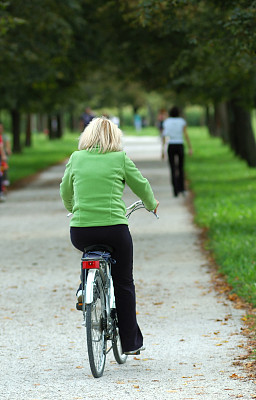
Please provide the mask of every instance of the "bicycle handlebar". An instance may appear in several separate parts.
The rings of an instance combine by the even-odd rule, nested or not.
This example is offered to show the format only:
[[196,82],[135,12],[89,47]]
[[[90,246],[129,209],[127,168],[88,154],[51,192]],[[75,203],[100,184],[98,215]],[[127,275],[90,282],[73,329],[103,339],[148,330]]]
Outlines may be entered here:
[[[147,210],[144,204],[141,200],[138,200],[126,208],[128,212],[126,215],[127,218],[129,218],[132,213],[137,210],[140,209],[144,208],[145,209],[149,212],[153,214],[158,220],[159,218],[158,214],[157,214],[153,211]],[[73,214],[68,212],[67,217],[69,217]]]
[[126,217],[129,218],[132,213],[137,210],[142,208],[146,209],[147,211],[151,213],[158,219],[159,219],[158,213],[157,215],[154,211],[147,210],[144,204],[141,200],[139,200],[135,202],[134,203],[127,207],[127,211],[131,211],[126,214]]

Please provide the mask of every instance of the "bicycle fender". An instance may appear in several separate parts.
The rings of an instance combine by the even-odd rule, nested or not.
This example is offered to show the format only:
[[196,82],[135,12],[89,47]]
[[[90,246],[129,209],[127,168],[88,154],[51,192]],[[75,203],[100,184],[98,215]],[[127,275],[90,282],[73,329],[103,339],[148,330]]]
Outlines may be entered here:
[[109,293],[110,303],[110,308],[114,308],[116,307],[115,305],[115,301],[114,290],[112,277],[111,276],[110,283]]
[[86,304],[91,304],[93,301],[93,284],[95,276],[97,270],[93,269],[90,269],[88,272],[88,274],[86,284],[85,301]]

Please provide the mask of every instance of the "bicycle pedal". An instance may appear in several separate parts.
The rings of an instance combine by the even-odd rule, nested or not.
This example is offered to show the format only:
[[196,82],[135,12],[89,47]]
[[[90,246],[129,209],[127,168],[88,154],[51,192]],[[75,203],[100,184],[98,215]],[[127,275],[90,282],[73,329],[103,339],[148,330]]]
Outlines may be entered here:
[[83,303],[76,303],[76,309],[78,310],[82,310],[83,308]]

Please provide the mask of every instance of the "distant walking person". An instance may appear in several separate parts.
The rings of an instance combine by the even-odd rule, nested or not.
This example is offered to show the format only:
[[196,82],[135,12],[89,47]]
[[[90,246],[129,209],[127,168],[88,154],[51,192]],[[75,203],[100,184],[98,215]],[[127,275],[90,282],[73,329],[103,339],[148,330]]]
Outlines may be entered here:
[[142,128],[142,119],[138,112],[137,113],[137,108],[134,114],[134,125],[137,132],[141,130]]
[[161,147],[162,145],[161,154],[161,158],[164,159],[165,153],[165,139],[163,135],[163,124],[165,119],[167,119],[168,115],[166,110],[164,109],[160,109],[158,113],[157,120],[157,125],[159,132],[161,140]]
[[184,172],[184,143],[183,136],[185,136],[189,149],[189,154],[192,155],[192,149],[190,140],[187,131],[187,125],[185,120],[180,115],[180,110],[175,106],[170,109],[169,113],[169,117],[163,122],[163,137],[169,137],[168,144],[168,156],[171,172],[171,178],[173,189],[174,196],[177,197],[179,193],[185,193]]
[[83,131],[94,117],[94,115],[91,110],[90,107],[86,107],[84,113],[81,115],[80,120],[80,129]]

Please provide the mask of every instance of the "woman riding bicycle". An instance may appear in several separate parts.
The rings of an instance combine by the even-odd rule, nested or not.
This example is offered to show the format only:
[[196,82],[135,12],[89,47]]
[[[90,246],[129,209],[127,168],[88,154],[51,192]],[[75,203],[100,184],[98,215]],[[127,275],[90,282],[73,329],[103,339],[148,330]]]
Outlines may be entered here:
[[114,123],[104,117],[93,119],[81,134],[78,146],[79,151],[75,151],[71,156],[67,165],[60,187],[60,192],[65,208],[73,214],[70,224],[70,231],[71,241],[74,246],[83,252],[86,246],[98,244],[108,245],[113,248],[112,257],[117,261],[112,266],[112,274],[118,320],[119,331],[123,352],[127,354],[135,354],[139,350],[143,350],[143,337],[136,319],[136,309],[135,288],[133,280],[133,246],[126,216],[126,207],[122,199],[125,182],[131,189],[144,203],[147,209],[156,211],[159,203],[155,198],[148,180],[142,176],[140,172],[122,149],[121,141],[122,137],[122,132]]

